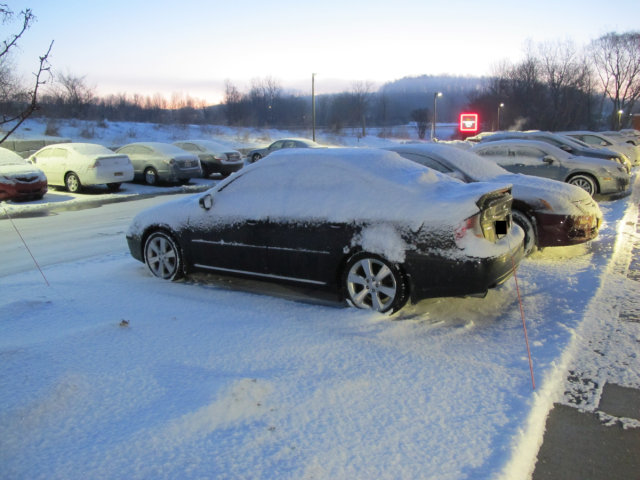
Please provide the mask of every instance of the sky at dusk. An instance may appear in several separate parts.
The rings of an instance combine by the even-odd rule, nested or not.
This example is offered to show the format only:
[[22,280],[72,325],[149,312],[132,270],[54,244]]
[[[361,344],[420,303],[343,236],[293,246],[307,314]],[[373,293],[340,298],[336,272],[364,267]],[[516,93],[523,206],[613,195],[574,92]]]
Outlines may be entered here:
[[[310,92],[311,74],[316,73],[316,94],[347,90],[355,82],[370,82],[375,86],[407,76],[448,74],[481,76],[488,75],[503,61],[517,61],[523,56],[527,42],[548,42],[571,40],[579,47],[610,31],[622,32],[640,29],[637,0],[619,0],[614,3],[591,0],[540,0],[533,2],[494,0],[479,1],[459,0],[442,1],[418,0],[326,0],[315,2],[300,0],[235,0],[125,1],[59,0],[5,1],[15,13],[30,7],[38,20],[24,36],[14,61],[17,70],[26,81],[37,68],[39,58],[54,40],[50,62],[53,72],[81,76],[100,95],[119,93],[150,95],[159,93],[168,98],[175,92],[217,104],[221,100],[227,79],[243,91],[248,90],[253,80],[271,77],[287,90]],[[17,23],[1,25],[3,40],[16,31]]]

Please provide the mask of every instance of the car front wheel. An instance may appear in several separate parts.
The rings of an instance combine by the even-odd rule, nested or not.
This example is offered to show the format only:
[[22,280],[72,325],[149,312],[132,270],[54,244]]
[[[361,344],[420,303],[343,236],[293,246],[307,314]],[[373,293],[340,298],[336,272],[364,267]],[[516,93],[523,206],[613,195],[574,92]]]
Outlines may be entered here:
[[251,160],[253,162],[255,162],[261,159],[263,157],[258,153],[256,153],[252,155]]
[[347,301],[356,308],[369,309],[383,313],[396,311],[403,307],[408,299],[406,282],[398,267],[379,256],[367,253],[360,253],[351,258],[347,264],[343,278],[343,283],[346,293]]
[[588,175],[581,174],[571,177],[568,181],[569,184],[575,185],[585,190],[592,196],[597,192],[596,184],[594,179]]
[[536,250],[536,232],[535,227],[533,223],[527,215],[517,210],[513,210],[512,213],[513,222],[515,223],[523,229],[525,235],[524,242],[524,252],[527,257]]
[[183,260],[181,251],[177,243],[172,236],[163,231],[158,231],[151,234],[147,239],[144,246],[144,259],[145,263],[153,275],[159,278],[167,280],[177,280],[183,276]]

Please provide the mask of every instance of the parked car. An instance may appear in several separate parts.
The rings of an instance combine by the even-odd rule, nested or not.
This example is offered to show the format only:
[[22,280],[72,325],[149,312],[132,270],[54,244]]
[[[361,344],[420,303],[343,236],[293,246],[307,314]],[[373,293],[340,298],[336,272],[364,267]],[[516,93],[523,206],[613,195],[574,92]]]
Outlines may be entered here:
[[577,156],[599,158],[615,162],[624,166],[629,174],[631,167],[631,162],[626,156],[605,148],[592,148],[582,142],[555,133],[539,131],[527,131],[525,132],[511,131],[505,132],[497,132],[489,136],[481,137],[480,142],[481,143],[505,140],[532,140],[543,141],[563,150],[572,155]]
[[219,173],[225,176],[237,171],[243,167],[244,163],[240,152],[223,146],[213,141],[207,140],[188,140],[186,141],[173,142],[175,145],[197,156],[200,161],[204,176],[207,177],[214,173]]
[[49,185],[65,186],[70,193],[79,192],[83,186],[102,184],[106,184],[110,191],[117,191],[123,182],[131,181],[134,177],[133,167],[127,155],[117,154],[101,145],[88,143],[64,143],[46,146],[29,157],[29,161],[34,164],[46,174]]
[[512,173],[519,173],[548,178],[565,182],[582,188],[592,196],[596,194],[601,194],[605,195],[625,192],[629,189],[630,177],[624,166],[603,159],[570,155],[569,153],[546,142],[530,140],[513,140],[480,143],[469,150],[496,163]]
[[267,147],[252,150],[246,155],[250,162],[254,162],[280,149],[297,148],[326,148],[321,145],[311,140],[300,138],[288,138],[286,139],[277,140]]
[[127,155],[132,162],[136,179],[141,180],[150,185],[155,185],[159,182],[187,182],[192,178],[202,177],[202,171],[199,159],[196,155],[189,153],[174,145],[160,142],[135,142],[119,148],[115,152]]
[[385,312],[399,310],[409,298],[413,301],[428,297],[482,294],[509,278],[523,254],[523,231],[511,223],[511,198],[509,185],[490,183],[465,184],[389,152],[373,149],[339,149],[326,150],[291,150],[276,153],[222,181],[209,191],[173,201],[144,211],[135,217],[126,235],[132,257],[147,264],[152,274],[163,279],[174,280],[193,270],[243,276],[340,292],[353,306]]
[[628,158],[632,165],[638,164],[639,160],[638,155],[636,151],[636,147],[623,140],[614,139],[613,135],[588,131],[568,131],[564,132],[557,132],[560,134],[580,141],[593,148],[605,148],[624,155]]
[[41,199],[48,190],[47,178],[43,172],[14,152],[10,150],[0,147],[0,201],[5,200],[34,200]]
[[406,158],[466,182],[494,182],[511,184],[513,198],[512,213],[513,221],[525,231],[525,255],[530,254],[537,248],[572,245],[588,241],[596,237],[602,220],[602,214],[598,205],[586,191],[576,186],[554,180],[526,175],[513,174],[496,164],[476,154],[448,144],[408,144],[391,147],[387,149],[398,153]]

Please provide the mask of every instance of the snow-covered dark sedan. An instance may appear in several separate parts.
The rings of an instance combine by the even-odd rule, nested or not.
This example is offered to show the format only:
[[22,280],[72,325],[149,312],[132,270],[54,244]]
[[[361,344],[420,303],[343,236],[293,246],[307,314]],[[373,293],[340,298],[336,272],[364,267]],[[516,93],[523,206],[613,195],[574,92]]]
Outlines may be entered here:
[[267,147],[251,150],[247,155],[249,162],[255,162],[268,155],[281,149],[302,148],[326,148],[321,145],[311,140],[300,138],[284,138],[286,139],[281,139],[274,142]]
[[127,239],[132,256],[146,264],[153,275],[165,279],[176,279],[193,270],[249,277],[337,291],[353,306],[385,312],[399,310],[410,298],[413,302],[426,297],[480,295],[509,278],[523,254],[523,231],[511,223],[511,202],[510,185],[501,183],[464,183],[387,151],[372,149],[341,149],[309,149],[278,152],[237,172],[208,191],[148,209],[135,217],[127,233]]
[[602,218],[602,213],[596,201],[582,188],[555,180],[527,175],[511,173],[495,163],[466,150],[448,144],[430,143],[400,145],[388,148],[407,158],[446,174],[467,182],[485,181],[511,183],[513,197],[512,214],[513,220],[525,231],[525,254],[532,253],[536,248],[572,245],[583,243],[597,237]]

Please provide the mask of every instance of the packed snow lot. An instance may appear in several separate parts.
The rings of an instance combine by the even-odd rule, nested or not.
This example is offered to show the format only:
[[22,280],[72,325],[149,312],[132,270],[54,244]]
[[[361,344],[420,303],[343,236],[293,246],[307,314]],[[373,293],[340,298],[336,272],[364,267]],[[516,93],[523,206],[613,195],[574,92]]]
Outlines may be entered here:
[[[640,196],[640,182],[636,177],[632,196],[600,203],[605,220],[598,239],[586,245],[543,250],[521,263],[517,275],[532,353],[536,390],[532,386],[515,279],[482,298],[430,300],[408,307],[392,317],[346,308],[300,292],[257,288],[206,276],[196,276],[177,283],[159,281],[128,254],[124,234],[134,214],[145,206],[165,200],[159,197],[74,211],[62,211],[47,217],[0,220],[0,248],[8,258],[7,269],[0,269],[0,478],[124,478],[419,478],[444,479],[527,478],[532,470],[547,412],[554,401],[564,401],[566,368],[579,358],[581,368],[604,380],[640,387],[639,330],[630,323],[627,342],[614,353],[632,363],[625,370],[605,369],[584,350],[625,304],[637,302],[637,286],[624,275],[632,253]],[[42,259],[43,279],[13,227],[19,229],[36,259]],[[598,400],[587,398],[585,409]],[[14,212],[23,205],[8,204]]]

